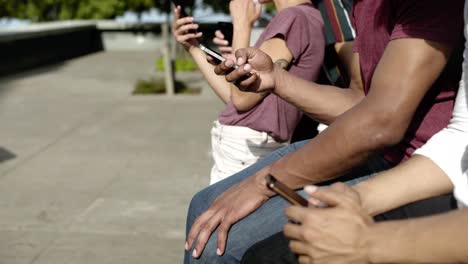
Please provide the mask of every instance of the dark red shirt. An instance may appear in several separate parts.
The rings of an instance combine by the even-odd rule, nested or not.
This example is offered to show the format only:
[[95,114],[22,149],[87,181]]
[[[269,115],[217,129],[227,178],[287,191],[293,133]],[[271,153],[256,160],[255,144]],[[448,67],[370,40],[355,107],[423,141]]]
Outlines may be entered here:
[[449,62],[444,71],[430,89],[419,106],[404,138],[400,144],[385,150],[385,158],[393,163],[397,163],[409,157],[416,149],[420,147],[433,135],[447,125],[450,120],[456,94],[461,76],[461,72],[463,32],[463,17],[464,1],[460,0],[441,1],[437,0],[356,0],[354,7],[352,17],[356,32],[356,37],[354,49],[359,54],[361,70],[366,95],[371,87],[373,74],[389,42],[395,39],[408,38],[418,38],[443,43],[451,46],[455,49]]

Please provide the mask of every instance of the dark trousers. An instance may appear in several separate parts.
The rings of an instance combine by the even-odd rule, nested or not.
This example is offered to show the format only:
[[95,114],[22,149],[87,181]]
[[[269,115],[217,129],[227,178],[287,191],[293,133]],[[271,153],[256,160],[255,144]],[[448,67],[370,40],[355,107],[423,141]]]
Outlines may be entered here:
[[[243,264],[275,264],[280,263],[285,264],[297,264],[297,257],[289,250],[289,240],[280,232],[264,240],[259,242],[250,248],[248,250],[244,255],[241,262]],[[416,202],[382,214],[375,217],[375,221],[383,221],[403,219],[425,216],[446,212],[456,208],[456,203],[452,195],[445,195]]]

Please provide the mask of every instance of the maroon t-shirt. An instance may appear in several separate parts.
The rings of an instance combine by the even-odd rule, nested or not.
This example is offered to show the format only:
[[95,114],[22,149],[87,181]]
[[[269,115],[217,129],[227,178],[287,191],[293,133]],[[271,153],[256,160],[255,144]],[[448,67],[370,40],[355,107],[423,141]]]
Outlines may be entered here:
[[[304,4],[284,9],[273,18],[257,41],[255,47],[260,47],[263,42],[275,37],[280,37],[285,40],[288,48],[293,56],[293,60],[290,66],[289,72],[304,79],[311,81],[315,81],[318,77],[323,60],[325,43],[323,28],[323,21],[320,12],[310,4]],[[292,105],[274,94],[269,94],[258,104],[250,110],[245,112],[238,112],[231,102],[228,103],[225,109],[219,116],[219,122],[224,125],[237,126],[244,126],[259,131],[263,131],[269,133],[277,140],[281,142],[288,141],[291,137],[294,130],[302,115],[302,112]]]
[[[457,47],[462,47],[464,0],[458,0],[442,1],[438,0],[356,0],[354,7],[352,17],[356,32],[354,50],[359,54],[362,77],[366,95],[371,87],[373,74],[382,56],[387,45],[391,40],[405,38],[418,38],[442,43],[449,45],[455,49],[449,62],[444,71],[430,89],[424,98],[416,112],[405,136],[401,143],[385,150],[385,158],[394,163],[410,157],[414,150],[420,147],[433,135],[447,125],[451,117],[456,93],[461,75],[462,49]],[[393,76],[396,81],[399,76]]]

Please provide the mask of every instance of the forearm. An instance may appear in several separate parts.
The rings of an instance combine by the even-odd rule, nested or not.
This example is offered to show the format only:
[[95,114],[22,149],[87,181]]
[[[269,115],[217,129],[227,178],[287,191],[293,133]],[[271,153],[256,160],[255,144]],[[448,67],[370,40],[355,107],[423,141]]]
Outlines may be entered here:
[[291,74],[288,74],[277,66],[275,66],[275,86],[274,93],[303,111],[313,119],[325,124],[330,124],[335,121],[336,118],[360,102],[364,97],[364,93],[355,89],[343,89],[338,87],[318,84],[304,80]]
[[233,39],[232,44],[233,52],[234,52],[238,49],[245,48],[249,47],[250,41],[250,37],[252,29],[252,27],[248,22],[240,21],[239,22],[235,21],[233,25]]
[[[391,42],[387,47],[373,75],[372,82],[368,94],[353,107],[341,115],[323,132],[312,140],[305,146],[274,163],[271,169],[272,174],[283,179],[293,187],[299,188],[306,184],[321,182],[341,176],[363,163],[370,157],[379,151],[397,144],[402,141],[418,107],[428,91],[445,66],[450,53],[450,49],[440,44],[418,39],[399,39]],[[284,79],[285,74],[275,74],[275,84],[281,83],[278,93],[287,88],[286,84],[293,86],[301,86],[296,81]],[[346,101],[326,101],[322,98],[322,104],[346,105]],[[392,82],[389,76],[399,76],[398,82]]]
[[[261,101],[265,94],[259,94],[240,91],[234,84],[230,84],[231,90],[231,99],[234,105],[238,111],[247,111],[251,109]],[[238,49],[245,48],[249,47],[250,40],[250,36],[252,28],[249,23],[243,22],[235,22],[233,26],[233,40],[232,47],[234,52]]]
[[231,97],[230,84],[226,81],[224,77],[214,74],[214,66],[207,62],[205,53],[201,49],[197,47],[192,47],[189,52],[193,58],[202,74],[213,90],[221,100],[225,103],[229,102]]
[[447,175],[430,159],[423,156],[416,155],[409,160],[392,169],[381,174],[375,177],[362,182],[353,187],[360,195],[362,204],[372,216],[385,212],[416,201],[448,193],[453,190],[453,186]]
[[364,240],[369,249],[369,257],[372,263],[468,263],[468,209],[464,209],[429,217],[408,220],[384,222],[373,225],[367,233]]
[[395,144],[401,140],[400,136],[396,137],[393,133],[397,130],[391,123],[391,117],[385,117],[385,114],[377,116],[371,113],[379,113],[379,107],[371,105],[364,100],[364,101],[338,118],[324,131],[311,140],[303,147],[289,154],[272,164],[270,168],[270,173],[286,183],[289,186],[293,188],[301,188],[307,185],[327,181],[343,175],[366,161],[379,150],[391,145]]

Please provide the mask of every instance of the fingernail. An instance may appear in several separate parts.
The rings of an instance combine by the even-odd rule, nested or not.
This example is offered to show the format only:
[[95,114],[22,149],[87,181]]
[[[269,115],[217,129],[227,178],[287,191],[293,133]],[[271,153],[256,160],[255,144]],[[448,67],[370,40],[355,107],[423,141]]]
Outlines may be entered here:
[[192,257],[196,258],[197,257],[197,253],[196,249],[194,249],[192,255]]
[[243,67],[244,71],[248,72],[252,70],[252,68],[250,64],[247,64]]
[[306,186],[304,189],[308,194],[312,194],[318,190],[318,187],[314,185],[308,185],[310,186]]
[[244,59],[243,58],[239,58],[238,57],[237,62],[238,65],[242,65],[244,63]]
[[225,65],[225,66],[230,67],[234,66],[233,65],[233,62],[230,60],[226,60]]
[[324,208],[328,207],[328,204],[322,201],[319,201],[318,205],[317,206],[317,207]]
[[185,250],[189,250],[188,244],[189,243],[185,242],[185,247],[184,245]]
[[221,256],[222,254],[221,250],[220,250],[218,247],[216,252],[218,256]]
[[315,206],[318,206],[320,202],[320,201],[314,198],[310,197],[308,200],[308,202]]

